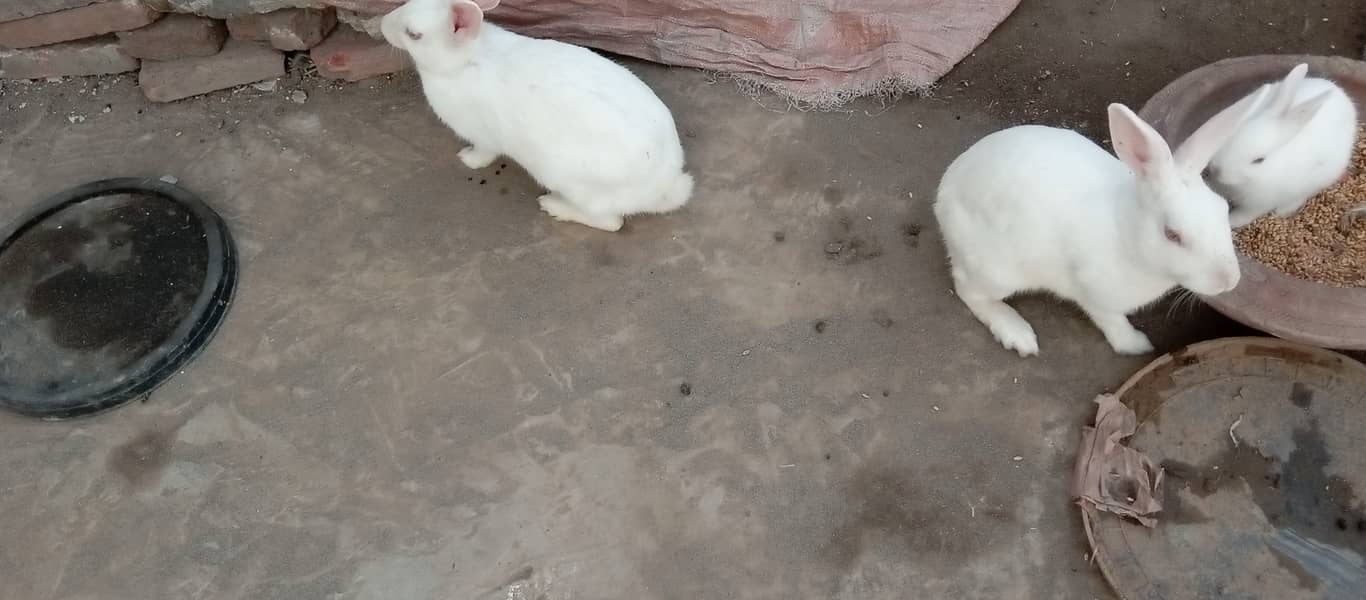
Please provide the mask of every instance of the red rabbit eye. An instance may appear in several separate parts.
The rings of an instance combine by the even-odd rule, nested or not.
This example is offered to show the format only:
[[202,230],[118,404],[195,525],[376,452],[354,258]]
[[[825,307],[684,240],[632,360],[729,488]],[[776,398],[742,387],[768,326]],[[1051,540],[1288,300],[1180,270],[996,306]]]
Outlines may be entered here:
[[1182,238],[1179,233],[1178,233],[1169,227],[1164,227],[1164,234],[1167,240],[1178,245],[1182,245]]

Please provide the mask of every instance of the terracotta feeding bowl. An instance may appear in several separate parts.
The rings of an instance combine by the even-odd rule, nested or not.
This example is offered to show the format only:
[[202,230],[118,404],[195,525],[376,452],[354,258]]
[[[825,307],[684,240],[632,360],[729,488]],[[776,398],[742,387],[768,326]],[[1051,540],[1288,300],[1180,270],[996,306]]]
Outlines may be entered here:
[[[1366,351],[1366,288],[1341,288],[1301,279],[1282,273],[1240,253],[1242,280],[1234,291],[1205,299],[1215,309],[1236,321],[1288,340],[1323,347]],[[1366,62],[1340,57],[1266,55],[1227,59],[1202,67],[1179,78],[1150,99],[1140,115],[1174,146],[1182,141],[1209,117],[1264,83],[1280,80],[1298,63],[1308,63],[1311,77],[1322,77],[1334,80],[1354,98],[1361,116],[1366,118]]]

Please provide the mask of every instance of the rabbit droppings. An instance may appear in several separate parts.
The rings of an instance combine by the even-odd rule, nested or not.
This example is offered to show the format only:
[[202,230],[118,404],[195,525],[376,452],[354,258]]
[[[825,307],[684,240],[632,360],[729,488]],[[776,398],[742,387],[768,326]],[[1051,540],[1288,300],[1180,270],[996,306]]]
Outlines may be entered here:
[[1126,314],[1154,301],[1178,285],[1207,296],[1234,289],[1239,279],[1239,267],[1231,237],[1227,202],[1208,188],[1200,175],[1212,155],[1262,102],[1266,93],[1231,106],[1205,124],[1173,154],[1159,134],[1122,104],[1109,105],[1109,130],[1119,160],[1075,131],[1034,125],[1014,127],[985,136],[952,162],[941,181],[933,209],[942,229],[957,295],[1005,347],[1027,357],[1038,353],[1037,336],[1028,322],[1003,300],[1022,291],[1046,291],[1078,303],[1117,353],[1140,354],[1153,350],[1149,339],[1131,325]]
[[1232,207],[1230,218],[1232,227],[1241,227],[1268,213],[1287,218],[1302,208],[1306,201],[1335,183],[1347,172],[1355,144],[1357,117],[1353,102],[1343,89],[1327,79],[1306,78],[1308,64],[1299,64],[1281,82],[1264,86],[1255,94],[1273,88],[1271,100],[1249,120],[1214,157],[1209,167],[1209,177],[1216,189],[1226,196]]
[[539,198],[541,208],[552,217],[608,231],[619,231],[625,216],[644,213],[667,213],[682,207],[692,195],[693,178],[684,171],[684,154],[671,112],[646,84],[625,68],[586,49],[563,43],[520,36],[483,20],[483,13],[499,5],[497,0],[411,0],[381,19],[381,31],[387,42],[412,56],[426,97],[436,115],[470,145],[459,152],[460,161],[473,170],[487,167],[503,154],[522,165],[549,192]]

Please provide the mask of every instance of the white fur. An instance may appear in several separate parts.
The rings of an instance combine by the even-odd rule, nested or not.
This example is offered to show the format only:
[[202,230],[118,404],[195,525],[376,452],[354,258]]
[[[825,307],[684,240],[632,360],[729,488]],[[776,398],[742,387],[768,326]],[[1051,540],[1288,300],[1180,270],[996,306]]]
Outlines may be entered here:
[[1347,172],[1356,138],[1357,116],[1352,100],[1339,86],[1326,79],[1306,78],[1307,65],[1300,64],[1282,81],[1272,86],[1274,94],[1268,105],[1247,122],[1211,162],[1209,176],[1214,187],[1227,197],[1232,207],[1230,219],[1232,227],[1240,227],[1268,213],[1281,217],[1292,216],[1310,198],[1335,183]]
[[684,154],[671,112],[645,83],[621,66],[586,49],[558,42],[524,37],[483,21],[482,12],[497,6],[498,0],[411,0],[382,19],[381,30],[391,44],[408,52],[414,60],[427,98],[436,115],[470,145],[458,154],[468,168],[485,168],[503,155],[522,165],[549,192],[540,198],[541,208],[555,218],[609,231],[619,231],[625,216],[643,213],[666,213],[682,207],[692,195],[693,178],[684,171]]
[[[987,135],[953,161],[942,178],[934,208],[948,252],[957,295],[1004,346],[1026,356],[1038,353],[1038,341],[1032,327],[1003,300],[1023,291],[1046,291],[1078,303],[1118,353],[1144,353],[1153,349],[1147,337],[1132,326],[1125,315],[1156,300],[1178,284],[1200,294],[1219,294],[1235,287],[1240,275],[1227,218],[1227,203],[1205,185],[1199,174],[1211,156],[1259,102],[1260,98],[1235,105],[1204,126],[1173,156],[1160,136],[1126,107],[1110,105],[1110,130],[1119,160],[1074,131],[1040,126],[1019,126]],[[1182,238],[1180,244],[1167,239],[1168,226]]]

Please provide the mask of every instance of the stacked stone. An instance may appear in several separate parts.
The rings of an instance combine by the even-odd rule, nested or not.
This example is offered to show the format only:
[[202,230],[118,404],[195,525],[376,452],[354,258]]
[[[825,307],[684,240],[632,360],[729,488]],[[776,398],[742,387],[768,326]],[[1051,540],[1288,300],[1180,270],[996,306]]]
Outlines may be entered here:
[[[337,10],[312,0],[0,0],[0,79],[41,79],[71,76],[93,76],[139,71],[139,87],[152,101],[167,102],[234,87],[277,79],[285,74],[286,52],[308,52],[323,77],[354,81],[391,73],[407,68],[400,54],[351,25],[339,26]],[[345,12],[342,18],[358,27],[368,24]]]

